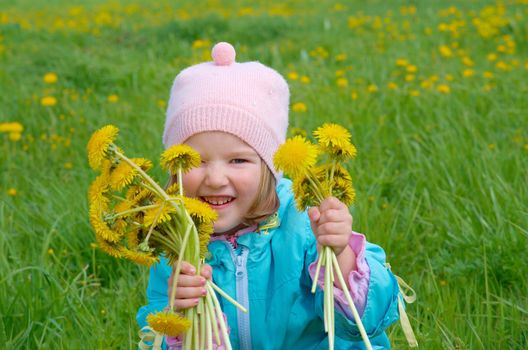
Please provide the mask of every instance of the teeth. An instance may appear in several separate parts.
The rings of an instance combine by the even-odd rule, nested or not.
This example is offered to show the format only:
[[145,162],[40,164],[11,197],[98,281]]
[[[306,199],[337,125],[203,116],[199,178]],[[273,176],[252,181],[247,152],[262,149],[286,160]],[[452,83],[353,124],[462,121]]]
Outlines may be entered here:
[[233,199],[230,197],[203,197],[204,201],[205,201],[210,204],[215,205],[222,205],[231,201]]

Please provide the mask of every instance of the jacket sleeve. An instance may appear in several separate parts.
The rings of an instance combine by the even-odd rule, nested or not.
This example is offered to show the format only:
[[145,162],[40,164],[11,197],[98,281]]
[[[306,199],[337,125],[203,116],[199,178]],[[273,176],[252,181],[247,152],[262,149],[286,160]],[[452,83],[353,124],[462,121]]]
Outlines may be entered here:
[[[371,339],[383,333],[385,329],[399,318],[397,302],[399,295],[399,289],[396,279],[392,273],[385,265],[385,253],[382,248],[374,244],[367,242],[365,248],[365,255],[364,257],[370,271],[366,301],[361,320],[370,339]],[[335,312],[335,331],[337,336],[345,340],[357,341],[361,340],[361,335],[354,319],[347,317],[345,313],[341,312]],[[316,242],[308,222],[306,227],[307,229],[307,238],[305,269],[311,284],[311,276],[309,276],[309,267],[317,258]],[[322,288],[317,288],[315,295],[315,310],[318,316],[322,319],[324,318],[323,307],[324,296]],[[337,303],[336,307],[340,307]]]
[[150,273],[147,290],[147,300],[148,304],[140,308],[137,313],[136,318],[140,328],[142,328],[147,325],[146,317],[150,314],[163,310],[168,304],[168,297],[167,293],[168,285],[168,280],[170,276],[171,270],[167,263],[166,259],[162,258],[160,262],[150,268]]

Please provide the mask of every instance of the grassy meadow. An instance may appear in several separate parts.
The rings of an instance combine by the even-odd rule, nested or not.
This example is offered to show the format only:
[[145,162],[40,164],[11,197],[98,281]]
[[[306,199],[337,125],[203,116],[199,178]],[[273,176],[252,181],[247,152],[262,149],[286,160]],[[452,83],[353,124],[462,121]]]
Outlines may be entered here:
[[[158,165],[166,104],[173,77],[184,67],[210,59],[210,50],[217,41],[230,41],[236,48],[238,61],[258,60],[283,73],[291,87],[290,127],[309,131],[327,121],[339,122],[350,130],[359,155],[350,165],[358,198],[352,208],[354,228],[385,249],[393,270],[415,289],[418,299],[406,309],[422,349],[528,349],[528,111],[528,4],[527,0],[487,1],[241,1],[63,1],[0,1],[0,349],[134,349],[138,341],[135,312],[144,302],[149,269],[109,257],[97,249],[88,220],[86,190],[96,174],[89,168],[84,148],[92,132],[110,122],[120,129],[119,143],[130,156],[151,158]],[[395,350],[408,348],[399,322],[387,329]],[[158,166],[153,173],[164,184],[165,176]]]

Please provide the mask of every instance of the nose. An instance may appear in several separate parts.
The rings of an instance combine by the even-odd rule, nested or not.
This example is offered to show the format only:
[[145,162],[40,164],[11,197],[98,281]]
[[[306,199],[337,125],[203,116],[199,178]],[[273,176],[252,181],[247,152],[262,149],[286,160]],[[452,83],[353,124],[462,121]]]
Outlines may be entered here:
[[206,168],[205,177],[204,181],[207,186],[213,188],[220,188],[227,185],[229,180],[228,179],[225,167],[219,164],[209,164]]

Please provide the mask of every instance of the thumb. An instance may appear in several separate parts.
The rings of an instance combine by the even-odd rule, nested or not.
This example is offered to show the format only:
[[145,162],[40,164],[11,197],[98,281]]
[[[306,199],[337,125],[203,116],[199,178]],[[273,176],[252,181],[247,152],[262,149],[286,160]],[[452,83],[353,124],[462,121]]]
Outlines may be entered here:
[[319,209],[316,207],[310,207],[308,211],[308,215],[310,219],[311,223],[315,224],[316,223],[317,223],[321,215]]

